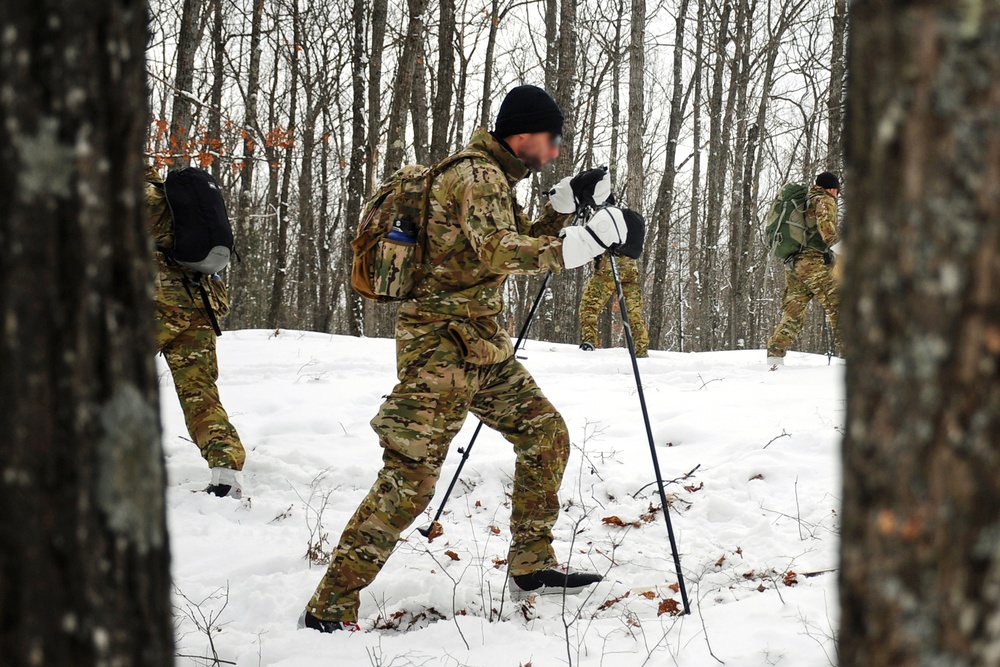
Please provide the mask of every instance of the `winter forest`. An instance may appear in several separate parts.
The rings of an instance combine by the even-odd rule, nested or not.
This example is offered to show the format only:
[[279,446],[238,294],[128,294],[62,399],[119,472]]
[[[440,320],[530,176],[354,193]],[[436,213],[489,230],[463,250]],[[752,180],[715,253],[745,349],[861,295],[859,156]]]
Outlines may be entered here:
[[[3,0],[0,20],[0,667],[712,667],[997,667],[1000,646],[1000,0]],[[350,245],[370,196],[402,166],[436,164],[493,126],[509,90],[532,83],[530,129],[481,140],[484,161],[442,175],[466,200],[431,203],[420,190],[424,236],[407,235],[396,210],[417,211],[402,189],[378,231],[394,253],[368,275],[400,288],[396,304],[361,298]],[[580,299],[607,271],[627,220],[622,210],[584,202],[567,177],[606,165],[615,200],[645,216],[645,247],[637,265],[651,348],[639,355],[622,283],[600,317],[597,349],[581,338]],[[791,260],[784,266],[765,228],[778,194],[795,190],[821,239],[795,240],[787,207]],[[194,265],[179,257],[181,227],[203,245]],[[528,216],[550,215],[526,234],[510,189]],[[207,231],[235,235],[237,261]],[[553,186],[563,181],[570,208],[558,212]],[[579,225],[547,232],[577,209]],[[424,262],[432,228],[440,254]]]
[[[608,165],[618,199],[647,216],[648,232],[642,267],[652,348],[679,351],[760,348],[777,323],[784,280],[781,262],[769,257],[761,219],[781,184],[793,180],[808,183],[821,170],[841,171],[847,0],[594,1],[582,0],[303,1],[152,0],[148,62],[151,122],[147,149],[159,167],[195,164],[209,169],[224,186],[235,221],[240,261],[228,271],[234,306],[229,328],[288,328],[370,336],[391,336],[395,307],[364,302],[350,291],[350,248],[363,203],[383,179],[407,163],[431,164],[463,146],[477,127],[490,128],[503,94],[517,84],[532,83],[551,91],[567,118],[561,156],[519,189],[519,199],[529,212],[538,210],[541,194],[559,179],[588,167]],[[556,277],[532,331],[543,340],[579,343],[577,308],[588,274],[577,270]],[[522,322],[541,280],[520,278],[507,282],[510,329]],[[833,343],[815,306],[798,348],[824,354]],[[622,344],[620,322],[605,312],[600,328],[603,345]]]

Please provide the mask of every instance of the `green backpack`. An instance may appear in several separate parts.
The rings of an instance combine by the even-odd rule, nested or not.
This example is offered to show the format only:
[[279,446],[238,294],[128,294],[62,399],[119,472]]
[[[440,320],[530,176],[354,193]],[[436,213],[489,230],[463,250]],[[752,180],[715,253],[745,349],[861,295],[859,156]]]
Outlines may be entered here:
[[817,247],[816,239],[821,238],[814,223],[810,224],[806,212],[809,201],[809,190],[805,185],[790,183],[783,186],[778,195],[772,202],[767,213],[765,234],[768,245],[775,256],[783,260],[787,260],[809,247],[821,250],[824,248]]
[[449,166],[461,160],[483,157],[483,153],[471,150],[463,150],[432,166],[412,165],[401,168],[380,185],[365,205],[356,237],[352,242],[353,256],[351,284],[353,289],[362,297],[382,302],[402,301],[411,298],[413,290],[425,276],[427,267],[435,258],[426,257],[426,225],[429,213],[430,190],[436,177]]

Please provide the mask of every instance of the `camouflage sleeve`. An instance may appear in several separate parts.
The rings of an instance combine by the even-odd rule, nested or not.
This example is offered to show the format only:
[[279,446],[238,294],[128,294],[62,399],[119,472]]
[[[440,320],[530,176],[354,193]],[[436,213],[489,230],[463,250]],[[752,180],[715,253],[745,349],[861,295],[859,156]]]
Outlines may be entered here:
[[147,181],[145,189],[145,198],[147,217],[147,228],[156,246],[171,247],[173,243],[172,229],[165,214],[167,203],[162,189],[152,182]]
[[471,178],[461,179],[463,187],[459,200],[459,217],[463,231],[480,259],[493,271],[504,274],[528,274],[547,270],[560,271],[563,267],[561,239],[551,235],[534,236],[519,233],[513,200],[503,174],[494,168],[478,165],[471,168]]
[[817,228],[825,244],[829,247],[834,245],[839,242],[839,237],[837,229],[837,204],[834,198],[826,196],[816,197],[813,201],[813,212],[815,216]]
[[526,226],[521,227],[529,230],[528,235],[533,237],[548,236],[558,236],[560,230],[572,221],[574,215],[570,214],[561,214],[555,211],[549,202],[546,202],[539,217],[533,221],[528,221]]

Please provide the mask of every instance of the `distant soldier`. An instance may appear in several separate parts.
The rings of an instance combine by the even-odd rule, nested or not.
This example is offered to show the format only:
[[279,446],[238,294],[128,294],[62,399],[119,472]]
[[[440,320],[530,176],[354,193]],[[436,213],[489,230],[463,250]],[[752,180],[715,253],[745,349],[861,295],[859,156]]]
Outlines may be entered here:
[[[580,318],[582,342],[580,348],[586,351],[594,351],[597,345],[597,324],[600,313],[613,296],[617,304],[617,292],[610,260],[605,254],[598,257],[595,261],[595,270],[588,282],[581,299],[579,316]],[[643,303],[637,260],[622,256],[616,258],[635,346],[636,356],[641,358],[648,357],[649,338],[642,311]]]
[[825,171],[816,177],[815,184],[809,188],[806,212],[806,226],[819,232],[810,236],[808,245],[785,261],[786,286],[782,303],[783,316],[775,332],[768,341],[767,362],[770,367],[783,365],[786,352],[798,338],[804,325],[807,306],[812,299],[816,298],[827,314],[837,347],[842,348],[838,324],[838,314],[840,299],[838,286],[831,273],[834,256],[830,248],[839,242],[837,227],[837,198],[840,188],[838,176]]
[[[214,495],[241,498],[243,483],[241,472],[246,458],[244,447],[221,402],[217,385],[218,367],[216,348],[216,334],[202,294],[203,289],[216,316],[224,317],[230,309],[225,286],[218,276],[206,276],[184,269],[168,260],[163,252],[157,250],[155,292],[157,351],[162,353],[171,371],[190,437],[196,443],[211,469],[211,481],[206,491]],[[164,192],[164,181],[153,167],[148,167],[146,174],[146,195],[148,227],[157,248],[174,248],[174,225]]]
[[560,571],[553,546],[552,528],[560,514],[558,492],[571,446],[565,422],[515,355],[510,337],[497,320],[504,310],[503,287],[508,275],[538,273],[580,267],[628,235],[624,217],[604,209],[582,227],[565,227],[578,201],[601,205],[611,192],[605,170],[593,178],[578,178],[576,188],[567,177],[556,186],[537,221],[528,219],[515,199],[514,186],[558,156],[564,115],[544,89],[522,85],[509,92],[500,107],[494,131],[478,130],[465,150],[474,154],[446,167],[433,181],[426,233],[427,275],[415,286],[412,297],[399,305],[395,337],[399,381],[371,422],[383,449],[383,466],[375,483],[345,527],[325,575],[300,620],[302,626],[325,632],[357,629],[360,591],[371,583],[385,563],[403,531],[424,511],[432,498],[448,448],[470,411],[512,443],[516,456],[511,517],[512,539],[508,556],[511,590],[514,594],[577,591],[602,579],[598,574]]

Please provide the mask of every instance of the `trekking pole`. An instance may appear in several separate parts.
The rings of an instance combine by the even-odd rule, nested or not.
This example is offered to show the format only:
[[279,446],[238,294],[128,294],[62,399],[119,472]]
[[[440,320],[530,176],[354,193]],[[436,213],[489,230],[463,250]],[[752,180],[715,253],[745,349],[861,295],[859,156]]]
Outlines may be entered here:
[[609,253],[613,275],[615,282],[627,345],[637,386],[637,390],[649,445],[651,453],[656,483],[664,515],[678,583],[678,587],[684,609],[682,614],[686,615],[691,613],[684,579],[682,573],[680,559],[673,528],[669,513],[669,507],[665,492],[653,435],[638,366],[633,337],[621,280],[616,259],[614,253]]
[[[468,445],[458,450],[463,454],[459,464],[431,523],[417,529],[419,533],[431,541],[443,533],[443,528],[439,522],[449,498],[454,488],[482,428],[483,424],[480,420]],[[534,317],[547,289],[552,276],[552,271],[548,271],[537,296],[520,331],[511,356],[516,358],[516,353],[521,347],[526,337]],[[583,216],[583,211],[578,211],[572,224],[576,224]]]

